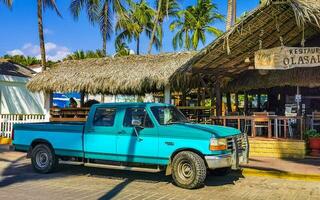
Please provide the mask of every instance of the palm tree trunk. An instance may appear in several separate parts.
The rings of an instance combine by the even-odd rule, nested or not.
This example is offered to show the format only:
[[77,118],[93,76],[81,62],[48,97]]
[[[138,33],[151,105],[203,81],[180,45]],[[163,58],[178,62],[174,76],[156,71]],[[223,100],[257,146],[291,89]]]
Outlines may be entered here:
[[148,49],[148,54],[151,54],[153,42],[154,42],[155,35],[157,27],[157,25],[159,21],[159,17],[161,10],[162,0],[159,0],[158,3],[158,8],[156,16],[154,21],[154,25],[151,36]]
[[107,54],[107,36],[108,20],[108,2],[106,1],[103,8],[103,26],[104,26],[102,31],[102,35],[103,43],[102,50],[105,57]]
[[229,30],[234,24],[236,20],[236,0],[228,0],[228,9],[227,13],[226,26],[226,30]]
[[42,7],[43,3],[42,0],[37,0],[37,6],[38,24],[38,29],[40,45],[41,59],[42,69],[43,71],[46,70],[46,60],[45,45],[44,41],[43,24],[42,11]]
[[139,35],[136,40],[136,54],[139,55],[140,55],[140,35]]

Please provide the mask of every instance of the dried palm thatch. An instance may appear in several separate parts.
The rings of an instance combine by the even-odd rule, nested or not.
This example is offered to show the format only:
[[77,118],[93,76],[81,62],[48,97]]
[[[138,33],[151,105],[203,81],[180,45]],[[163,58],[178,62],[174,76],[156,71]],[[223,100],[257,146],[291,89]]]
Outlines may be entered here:
[[[50,69],[38,74],[30,80],[27,86],[32,92],[41,91],[50,92],[54,91],[67,92],[84,92],[92,94],[142,94],[148,92],[158,91],[163,89],[166,84],[169,84],[169,78],[179,67],[193,56],[196,52],[185,52],[183,53],[177,53],[154,55],[143,55],[145,56],[132,55],[123,57],[111,58],[96,58],[90,59],[65,61],[57,64]],[[189,79],[184,79],[188,85],[190,83]]]
[[236,78],[227,84],[224,89],[225,91],[234,92],[244,91],[258,89],[266,89],[274,87],[294,86],[307,87],[313,88],[314,87],[320,87],[320,72],[319,68],[315,67],[313,68],[297,68],[286,70],[263,70],[265,71],[251,70],[245,71]]
[[208,80],[218,80],[222,83],[228,82],[243,72],[254,66],[254,52],[260,49],[266,49],[281,46],[297,46],[304,45],[307,39],[311,38],[320,33],[320,0],[265,0],[262,4],[238,22],[227,32],[203,49],[185,64],[177,73],[191,72],[194,74],[202,74]]

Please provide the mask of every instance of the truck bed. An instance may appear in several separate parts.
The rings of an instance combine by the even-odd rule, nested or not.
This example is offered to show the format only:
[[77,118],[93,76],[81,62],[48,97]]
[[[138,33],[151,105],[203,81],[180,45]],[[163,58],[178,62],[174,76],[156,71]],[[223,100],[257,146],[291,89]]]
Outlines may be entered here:
[[83,156],[83,133],[85,124],[81,122],[65,122],[61,123],[53,122],[46,122],[44,123],[40,123],[18,124],[14,125],[14,138],[13,143],[15,146],[16,150],[27,151],[32,143],[38,141],[48,141],[56,151],[54,152],[58,155]]

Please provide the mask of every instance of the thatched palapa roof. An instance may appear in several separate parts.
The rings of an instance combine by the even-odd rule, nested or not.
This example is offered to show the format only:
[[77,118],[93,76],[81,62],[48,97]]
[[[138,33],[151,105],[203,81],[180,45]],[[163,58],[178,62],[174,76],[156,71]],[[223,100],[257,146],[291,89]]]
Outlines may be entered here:
[[320,70],[317,66],[313,68],[296,68],[285,70],[265,70],[261,71],[255,70],[249,70],[242,73],[233,80],[226,85],[224,89],[225,91],[234,92],[245,91],[249,90],[262,89],[266,89],[274,87],[294,86],[307,87],[311,88],[316,87],[320,87]]
[[[84,92],[92,94],[97,94],[101,93],[106,94],[140,94],[162,90],[165,85],[169,83],[169,78],[179,67],[193,56],[196,52],[186,52],[182,53],[175,53],[155,55],[132,55],[124,57],[108,58],[97,58],[81,60],[71,60],[62,62],[55,65],[51,68],[43,72],[36,75],[26,86],[33,92],[38,91],[53,92],[51,91],[70,92]],[[190,84],[190,79],[185,77],[181,76],[181,81],[186,81],[186,85]]]
[[225,84],[238,76],[243,72],[254,67],[254,52],[260,49],[267,49],[282,46],[299,46],[307,43],[309,39],[320,34],[320,0],[266,0],[260,6],[248,14],[241,20],[235,24],[232,28],[199,52],[180,69],[177,73],[191,72],[195,75],[200,75],[208,81],[214,81],[218,80],[221,83]]

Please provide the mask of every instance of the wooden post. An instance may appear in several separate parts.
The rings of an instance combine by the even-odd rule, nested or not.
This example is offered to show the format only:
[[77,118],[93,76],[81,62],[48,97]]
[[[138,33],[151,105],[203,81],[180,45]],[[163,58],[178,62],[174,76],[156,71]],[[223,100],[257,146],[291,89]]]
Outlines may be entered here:
[[44,105],[43,103],[44,109],[45,117],[48,122],[50,118],[50,109],[53,105],[53,93],[51,92],[49,93],[43,93],[44,97]]
[[182,106],[186,106],[186,91],[182,91],[181,104]]
[[103,94],[101,94],[101,103],[104,103],[105,101],[105,95]]
[[246,116],[248,113],[248,95],[246,91],[244,94],[244,112]]
[[239,97],[238,93],[235,93],[235,102],[236,112],[239,112]]
[[[301,108],[301,99],[299,100],[300,99],[296,99],[297,107],[297,115],[300,116],[302,115]],[[300,92],[300,88],[301,87],[297,86],[297,92],[296,97],[299,96],[301,96]]]
[[210,90],[211,106],[211,116],[214,116],[215,112],[214,114],[214,108],[215,102],[214,104],[215,100],[215,92],[214,87],[211,87]]
[[227,107],[228,113],[232,112],[231,97],[231,95],[228,91],[228,93],[226,93]]
[[217,82],[215,86],[215,90],[216,102],[216,114],[217,116],[221,116],[222,114],[222,99],[221,92],[220,83]]
[[84,101],[85,95],[84,91],[81,91],[80,96],[80,107],[82,108],[84,105]]
[[169,84],[168,83],[165,87],[164,94],[164,102],[167,104],[171,104],[171,89]]
[[258,111],[261,111],[261,96],[260,92],[257,96],[257,105]]
[[200,92],[201,94],[200,86],[198,86],[197,91],[197,106],[201,106],[201,97]]

